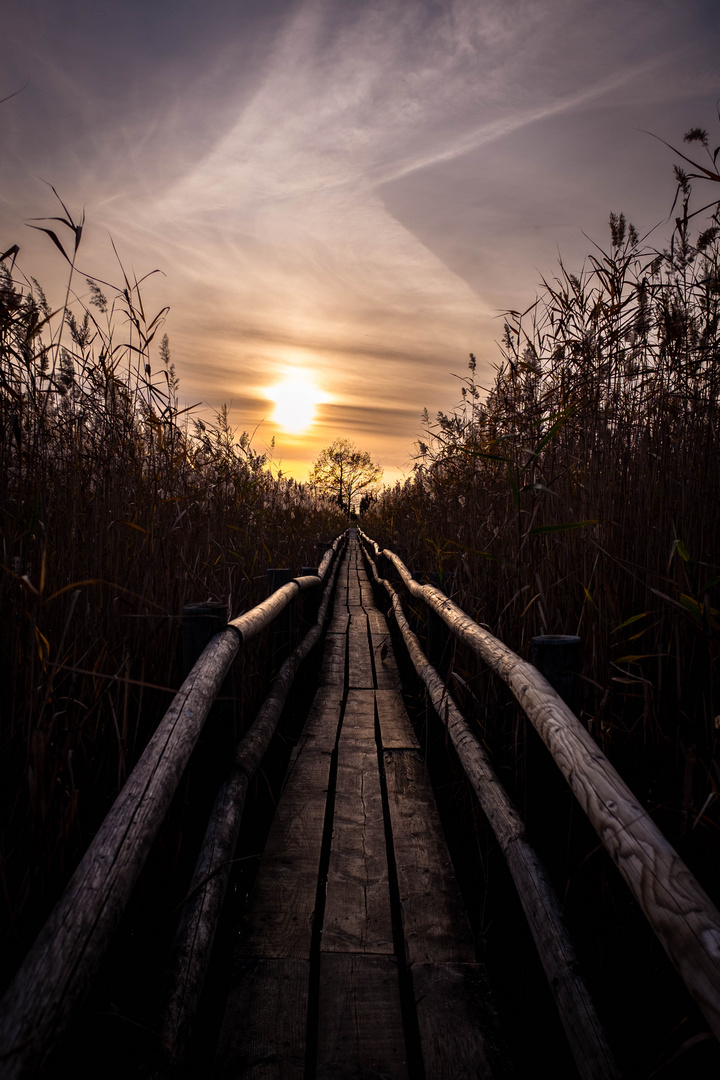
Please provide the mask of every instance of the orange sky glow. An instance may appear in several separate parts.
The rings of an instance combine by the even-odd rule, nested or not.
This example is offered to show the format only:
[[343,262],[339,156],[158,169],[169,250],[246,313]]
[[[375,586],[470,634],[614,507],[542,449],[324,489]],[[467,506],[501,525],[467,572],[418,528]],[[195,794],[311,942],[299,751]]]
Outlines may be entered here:
[[19,243],[21,269],[44,283],[53,303],[62,299],[64,265],[47,238],[24,227],[27,220],[58,212],[48,182],[87,223],[79,268],[106,280],[118,276],[109,237],[137,277],[159,269],[143,286],[147,308],[171,307],[165,324],[184,402],[198,402],[203,416],[228,403],[232,423],[262,451],[274,441],[273,466],[302,480],[320,449],[341,435],[355,442],[384,466],[386,483],[410,474],[423,411],[453,408],[470,351],[477,355],[479,382],[491,382],[505,309],[529,307],[543,275],[553,277],[559,253],[572,271],[606,238],[609,211],[621,211],[661,246],[674,193],[673,156],[648,130],[678,146],[689,126],[717,127],[719,16],[711,0],[607,0],[462,0],[342,4],[331,0],[256,0],[244,4],[167,0],[160,3],[29,0],[5,14],[0,75],[0,103],[0,251]]

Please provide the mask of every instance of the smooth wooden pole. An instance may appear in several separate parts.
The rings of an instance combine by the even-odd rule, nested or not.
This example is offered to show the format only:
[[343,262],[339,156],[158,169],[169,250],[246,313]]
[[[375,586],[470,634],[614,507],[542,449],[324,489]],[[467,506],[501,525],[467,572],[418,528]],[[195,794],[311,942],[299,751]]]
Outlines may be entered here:
[[395,617],[416,671],[425,684],[436,712],[449,734],[463,768],[503,852],[526,917],[580,1076],[585,1080],[616,1080],[619,1073],[585,981],[557,897],[544,866],[526,838],[524,825],[477,739],[449,693],[442,677],[424,654],[405,617],[397,591],[387,582],[386,587],[391,594]]
[[57,1037],[64,1031],[95,977],[176,790],[211,707],[242,641],[257,635],[303,590],[316,587],[328,572],[333,552],[326,552],[317,575],[295,578],[253,609],[234,620],[211,640],[178,692],[13,981],[0,1004],[0,1076],[5,1080],[37,1075],[38,1066]]
[[473,621],[466,613],[432,586],[418,586],[400,559],[392,552],[384,550],[410,592],[433,607],[448,626],[506,682],[545,743],[577,799],[646,916],[652,928],[703,1013],[716,1037],[720,1040],[720,912],[586,730],[538,670]]

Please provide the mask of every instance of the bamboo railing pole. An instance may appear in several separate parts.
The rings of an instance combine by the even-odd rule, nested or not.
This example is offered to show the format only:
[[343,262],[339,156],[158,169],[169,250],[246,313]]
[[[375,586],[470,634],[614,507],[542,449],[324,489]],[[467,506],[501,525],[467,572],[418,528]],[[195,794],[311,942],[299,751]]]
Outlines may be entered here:
[[166,983],[169,989],[160,1026],[161,1046],[158,1062],[146,1073],[146,1080],[158,1077],[182,1062],[187,1050],[206,977],[240,826],[248,786],[269,747],[295,675],[300,665],[319,640],[326,617],[340,562],[337,558],[322,597],[316,622],[295,651],[283,664],[255,720],[237,746],[233,771],[219,790],[174,941]]
[[472,620],[459,607],[432,586],[418,586],[400,559],[387,549],[383,553],[395,567],[409,591],[433,607],[454,633],[461,638],[506,682],[545,743],[574,794],[641,907],[652,928],[703,1013],[716,1037],[720,1040],[720,912],[592,738],[544,677],[532,666]]
[[0,1003],[0,1078],[6,1080],[35,1075],[39,1064],[68,1023],[89,988],[114,934],[210,709],[242,641],[259,633],[302,590],[319,585],[333,556],[330,550],[322,561],[318,575],[296,578],[255,608],[229,623],[226,629],[214,637],[182,685],[59,900]]
[[229,629],[215,635],[179,691],[95,837],[3,999],[0,1026],[0,1075],[4,1080],[36,1074],[37,1065],[67,1023],[88,990],[126,906],[212,704],[241,642],[236,631]]
[[581,974],[576,953],[568,932],[558,899],[544,866],[525,837],[525,826],[478,741],[450,695],[442,678],[423,652],[405,617],[397,591],[386,581],[385,586],[392,600],[394,614],[415,670],[426,686],[434,708],[449,734],[464,770],[505,857],[528,923],[572,1053],[582,1080],[617,1080],[619,1073],[586,984]]

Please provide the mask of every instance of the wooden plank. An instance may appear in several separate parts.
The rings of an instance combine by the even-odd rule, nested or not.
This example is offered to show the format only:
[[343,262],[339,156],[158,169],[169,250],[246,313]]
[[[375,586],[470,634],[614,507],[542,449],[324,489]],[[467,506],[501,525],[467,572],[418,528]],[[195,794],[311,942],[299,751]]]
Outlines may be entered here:
[[392,954],[394,950],[388,880],[387,855],[377,752],[374,744],[364,740],[356,742],[345,737],[344,730],[340,740],[332,842],[327,883],[326,903],[321,947],[323,951]]
[[318,882],[319,863],[324,825],[330,754],[306,748],[296,759],[276,812],[250,900],[250,906],[238,945],[238,956],[244,957],[308,959]]
[[358,956],[338,954],[322,954],[320,969],[320,1011],[318,1041],[317,1080],[337,1080],[341,1078],[356,1080],[407,1080],[408,1076],[396,964],[392,958],[383,956]]
[[414,732],[402,698],[401,694],[393,690],[377,689],[375,693],[381,736],[381,744],[384,749],[417,749],[419,744]]
[[337,730],[344,691],[344,686],[331,684],[319,688],[314,699],[304,726],[300,740],[303,745],[310,739],[315,749],[325,750],[330,752],[334,749],[337,737]]
[[447,848],[428,775],[418,750],[388,750],[383,753],[407,957],[409,963],[475,961],[475,953],[472,933]]
[[367,740],[373,747],[375,743],[375,690],[371,689],[349,689],[347,698],[342,729],[342,739],[346,741],[358,741],[362,739]]
[[287,959],[258,960],[239,959],[235,963],[212,1076],[214,1080],[304,1080],[309,976],[309,961]]
[[393,659],[392,664],[384,663],[376,663],[375,672],[376,672],[375,681],[377,689],[391,690],[397,693],[402,692],[402,684],[400,676]]
[[344,684],[347,643],[346,634],[342,634],[328,634],[325,639],[323,653],[323,658],[319,678],[319,685]]
[[348,642],[348,688],[367,689],[373,689],[375,685],[372,662],[367,636],[363,642],[355,636],[350,636]]
[[370,630],[372,635],[389,636],[389,628],[386,620],[383,614],[377,608],[373,607],[367,613]]
[[493,1077],[508,1076],[511,1070],[500,1040],[497,1019],[493,1008],[485,970],[481,964],[416,964],[411,969],[425,1073],[428,1080],[486,1080]]

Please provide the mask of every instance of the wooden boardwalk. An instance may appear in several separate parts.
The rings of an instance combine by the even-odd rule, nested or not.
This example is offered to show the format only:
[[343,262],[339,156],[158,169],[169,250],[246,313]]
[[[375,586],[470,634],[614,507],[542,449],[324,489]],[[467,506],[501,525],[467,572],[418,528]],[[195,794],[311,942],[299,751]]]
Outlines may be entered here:
[[319,688],[299,743],[294,752],[241,932],[213,1076],[220,1080],[235,1078],[388,1078],[467,1079],[505,1075],[482,965],[476,963],[472,934],[452,868],[426,770],[406,712],[385,619],[375,605],[356,539],[351,538],[339,575],[333,616],[327,635]]

